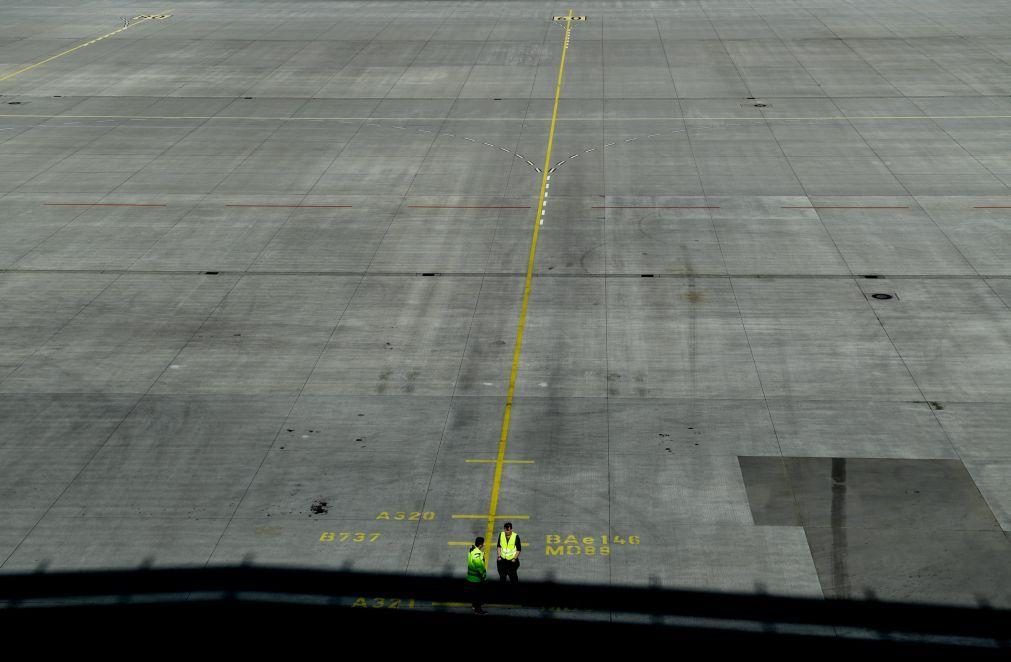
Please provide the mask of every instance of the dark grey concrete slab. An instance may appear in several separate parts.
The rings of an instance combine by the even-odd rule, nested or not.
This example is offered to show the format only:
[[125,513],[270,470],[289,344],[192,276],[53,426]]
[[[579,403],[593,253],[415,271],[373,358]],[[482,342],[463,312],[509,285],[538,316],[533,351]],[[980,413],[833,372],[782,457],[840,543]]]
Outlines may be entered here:
[[[857,458],[742,458],[740,465],[747,485],[754,485],[756,498],[752,499],[752,512],[758,525],[787,525],[799,522],[808,527],[863,528],[902,528],[979,531],[998,530],[997,524],[962,463],[956,460],[904,460]],[[785,485],[776,485],[774,481],[785,481]]]
[[1008,568],[1008,539],[1000,532],[892,529],[846,529],[841,539],[840,531],[825,527],[807,529],[808,541],[826,597],[873,597],[884,600],[956,604],[976,606],[982,603],[1005,608],[1010,604]]
[[739,458],[756,524],[778,526],[803,525],[824,594],[833,597],[861,597],[922,602],[934,602],[1008,604],[1007,540],[962,463],[955,460],[897,460],[854,458],[783,458],[745,457]]

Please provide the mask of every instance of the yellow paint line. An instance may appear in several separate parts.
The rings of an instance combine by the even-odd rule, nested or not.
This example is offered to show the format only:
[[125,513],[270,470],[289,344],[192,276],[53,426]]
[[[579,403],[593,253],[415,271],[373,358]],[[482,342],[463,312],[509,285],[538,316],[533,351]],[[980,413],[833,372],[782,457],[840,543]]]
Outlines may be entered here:
[[[499,461],[495,459],[468,459],[464,461],[467,463],[478,463],[485,464],[483,463],[493,464]],[[532,460],[503,460],[503,464],[533,464],[536,462]]]
[[[459,602],[433,602],[430,604],[434,607],[464,607],[469,608],[473,605],[469,603]],[[522,608],[522,605],[496,604],[486,604],[483,606],[498,609],[513,609]]]
[[535,262],[536,251],[544,210],[559,103],[563,84],[566,59],[571,36],[573,10],[571,8],[567,15],[569,19],[565,23],[565,33],[556,83],[551,119],[536,212],[533,221],[533,229],[525,278],[520,314],[517,326],[516,338],[496,459],[487,518],[486,539],[491,541],[497,519],[527,519],[518,517],[505,518],[498,516],[497,511],[505,462],[511,416],[530,296],[532,288],[532,278]]
[[[18,70],[0,77],[0,82],[5,81],[42,65],[86,47],[113,36],[141,23],[148,21],[153,20],[155,15],[148,15],[129,23],[118,29],[64,51]],[[169,12],[163,12],[160,14],[165,14]]]
[[[216,120],[294,122],[351,121],[374,121],[451,122],[455,121],[472,122],[488,121],[501,122],[551,122],[552,117],[469,117],[465,118],[443,117],[368,117],[346,116],[318,117],[223,116],[219,115],[211,116],[168,116],[41,114],[0,113],[0,118],[76,119],[165,120],[194,120],[205,121]],[[559,118],[558,122],[587,122],[678,121],[694,122],[703,121],[729,121],[733,120],[763,122],[788,121],[843,121],[852,120],[875,121],[918,120],[972,120],[1011,119],[1011,115],[884,115],[880,116],[817,116],[769,117],[715,116],[699,117],[665,116],[646,117],[642,116],[628,117],[581,117]],[[18,75],[18,71],[7,77]],[[44,61],[31,66],[41,65]]]
[[[508,520],[509,519],[526,520],[530,519],[530,515],[504,515],[482,514],[456,514],[452,515],[453,519],[504,519]],[[490,540],[492,535],[490,531],[485,539]]]

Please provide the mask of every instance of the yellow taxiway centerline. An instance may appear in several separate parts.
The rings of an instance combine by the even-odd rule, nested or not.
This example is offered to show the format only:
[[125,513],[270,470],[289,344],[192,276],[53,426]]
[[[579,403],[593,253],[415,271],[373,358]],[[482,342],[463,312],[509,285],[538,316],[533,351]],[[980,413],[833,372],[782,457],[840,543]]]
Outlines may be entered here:
[[537,206],[533,221],[533,230],[528,257],[520,314],[518,322],[512,362],[498,446],[487,517],[486,540],[491,540],[494,532],[496,520],[501,518],[497,515],[503,472],[505,464],[509,430],[530,296],[532,288],[532,281],[536,252],[544,210],[558,110],[563,83],[567,52],[570,44],[573,10],[570,9],[565,22],[565,31],[556,84],[553,105]]
[[[144,121],[151,120],[242,121],[299,122],[352,121],[451,122],[457,121],[466,122],[554,122],[554,117],[402,117],[368,117],[354,116],[298,117],[204,115],[197,116],[183,115],[172,116],[103,115],[0,113],[0,118],[69,119],[122,120]],[[556,120],[563,122],[587,122],[684,121],[689,122],[710,121],[869,121],[942,120],[980,120],[1011,119],[1011,115],[896,115],[852,116],[838,115],[834,116],[707,116],[687,117],[683,116],[587,117],[573,117]],[[18,74],[20,70],[0,79],[0,81]],[[43,61],[32,66],[37,66],[47,61]]]
[[[20,74],[31,70],[56,59],[74,52],[87,46],[91,45],[120,33],[134,26],[154,19],[156,15],[144,15],[138,20],[129,23],[118,29],[83,43],[57,54],[13,72],[0,77],[0,82],[8,80]],[[163,12],[159,15],[167,14],[169,12]]]

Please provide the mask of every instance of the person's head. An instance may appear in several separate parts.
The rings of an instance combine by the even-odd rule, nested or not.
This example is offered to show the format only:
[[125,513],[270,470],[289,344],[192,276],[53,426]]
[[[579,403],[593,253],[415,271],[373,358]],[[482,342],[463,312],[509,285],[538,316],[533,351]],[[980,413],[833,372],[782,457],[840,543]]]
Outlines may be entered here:
[[504,524],[504,532],[508,534],[512,532],[512,525],[509,521]]
[[475,540],[474,546],[478,548],[479,549],[483,548],[483,547],[485,540],[483,537],[478,536]]

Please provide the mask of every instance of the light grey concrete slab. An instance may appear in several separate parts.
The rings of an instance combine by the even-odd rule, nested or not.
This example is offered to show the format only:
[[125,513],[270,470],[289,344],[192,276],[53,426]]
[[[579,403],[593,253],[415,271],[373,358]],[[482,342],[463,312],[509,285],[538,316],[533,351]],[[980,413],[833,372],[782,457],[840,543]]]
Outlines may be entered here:
[[336,570],[370,572],[403,572],[413,546],[416,532],[414,522],[409,526],[402,522],[316,518],[303,521],[265,517],[237,518],[229,523],[210,558],[210,564],[232,565],[245,562],[258,565],[306,567]]
[[760,400],[672,399],[614,399],[607,402],[608,432],[608,446],[612,452],[624,454],[640,454],[651,457],[694,455],[779,455],[778,430],[773,428],[767,405]]
[[[583,279],[572,283],[557,279],[544,279],[531,298],[524,343],[525,347],[519,363],[520,375],[517,381],[516,395],[530,397],[601,397],[606,391],[606,336],[603,329],[605,298],[602,283]],[[561,355],[567,356],[566,362],[558,363],[552,358]]]
[[[889,281],[887,291],[895,294],[897,298],[889,300],[867,299],[928,401],[1007,402],[1011,396],[1008,374],[1009,367],[1003,359],[1007,354],[1008,340],[1007,329],[1011,321],[1011,313],[1004,302],[986,285],[977,281],[964,282],[943,280],[933,281],[911,280]],[[883,290],[875,281],[861,280],[858,285],[866,292]]]
[[727,399],[762,398],[761,385],[733,292],[726,280],[707,280],[703,283],[671,279],[638,279],[609,280],[606,295],[608,299],[607,344],[608,395],[612,397],[661,398],[693,397]]
[[538,512],[538,518],[555,519],[561,521],[590,521],[603,518],[609,509],[611,483],[608,478],[609,462],[606,454],[598,453],[593,454],[585,453],[582,457],[559,459],[545,456],[531,465],[514,464],[505,466],[499,508],[502,515],[513,514],[529,515],[533,511]]
[[[408,510],[422,508],[432,472],[432,458],[423,453],[379,453],[372,451],[347,451],[339,452],[319,450],[301,451],[276,447],[263,458],[256,458],[255,477],[235,514],[240,518],[269,516],[281,520],[305,520],[311,515],[320,520],[349,518],[371,522],[383,511]],[[313,504],[317,501],[326,501],[328,513],[313,513]]]
[[966,466],[982,496],[986,501],[1001,528],[1005,531],[1011,530],[1011,491],[1008,486],[1011,478],[1011,461],[1002,458],[994,459],[988,458],[984,460],[966,460]]
[[275,233],[253,262],[251,268],[269,271],[317,272],[322,271],[364,271],[370,264],[391,220],[389,213],[336,209],[321,211],[306,209],[295,211]]
[[121,423],[136,401],[134,396],[55,396],[46,394],[38,396],[6,395],[0,400],[5,424],[0,448],[2,481],[3,486],[0,507],[11,522],[40,518],[72,481]]
[[[181,350],[153,388],[154,393],[251,393],[280,395],[297,393],[305,384],[353,295],[359,279],[354,277],[313,277],[291,276],[280,279],[246,276],[232,289]],[[314,294],[306,297],[306,287]]]
[[148,389],[197,330],[235,282],[233,277],[132,275],[119,277],[66,323],[57,329],[0,384],[0,391],[7,393],[141,393]]
[[1005,403],[952,403],[945,405],[941,405],[943,409],[934,413],[954,447],[964,461],[1011,458],[1011,440],[1007,433],[1011,413]]
[[60,274],[3,274],[0,278],[0,299],[6,312],[2,333],[3,354],[0,363],[3,378],[7,376],[35,352],[115,280],[116,276],[96,274],[70,279]]
[[163,448],[152,454],[149,444],[106,446],[94,456],[67,487],[49,510],[50,514],[59,517],[128,519],[133,517],[206,518],[225,518],[232,515],[264,457],[264,448],[251,445],[240,449],[224,447],[185,447]]
[[643,532],[640,546],[612,545],[611,564],[611,581],[617,585],[644,586],[654,584],[667,588],[751,593],[762,592],[803,597],[822,597],[817,575],[802,529],[798,527],[756,527],[719,523],[694,523],[675,527],[663,533]]
[[304,387],[307,394],[358,395],[401,393],[424,395],[451,395],[469,327],[469,317],[473,311],[480,283],[472,279],[416,276],[404,278],[370,277],[363,281]]
[[[734,279],[734,291],[741,308],[744,323],[765,394],[770,397],[799,397],[825,399],[856,399],[921,400],[922,396],[905,364],[858,287],[851,281],[805,279],[799,282],[792,279]],[[768,316],[777,310],[775,319]]]
[[[289,218],[291,209],[210,208],[204,207],[191,211],[131,266],[136,270],[245,270],[255,261]],[[201,180],[205,176],[201,173],[193,176]]]
[[783,454],[790,456],[829,457],[864,457],[918,459],[954,459],[959,455],[927,402],[790,401],[770,403],[769,407]]
[[146,566],[201,566],[207,561],[228,520],[219,519],[183,519],[156,517],[126,517],[100,518],[60,517],[51,515],[38,524],[3,565],[3,572],[33,571],[42,566],[49,570],[122,569]]
[[918,203],[970,264],[981,274],[1008,275],[1008,264],[1011,257],[1007,252],[1008,242],[1006,238],[1011,222],[1011,205],[1004,197],[931,196],[917,198]]
[[848,272],[848,266],[821,219],[812,213],[790,219],[715,219],[714,224],[727,269],[730,273],[747,274],[843,274]]
[[662,530],[671,526],[690,523],[734,523],[744,525],[753,523],[747,497],[736,458],[731,456],[673,455],[657,458],[612,453],[610,459],[611,483],[611,520],[617,522],[636,521],[652,530]]
[[[130,266],[172,229],[186,211],[167,207],[87,207],[91,200],[81,200],[79,195],[75,201],[64,203],[82,212],[73,221],[56,230],[19,259],[16,264],[20,268],[43,268],[124,269]],[[40,207],[48,202],[40,202]]]
[[[599,201],[600,206],[615,208],[599,210],[604,216],[604,233],[608,245],[606,267],[609,274],[654,274],[658,275],[702,273],[713,274],[726,273],[725,255],[712,222],[704,210],[654,209],[649,207],[706,206],[705,200],[686,198],[611,196]],[[638,209],[620,207],[646,207]]]
[[148,395],[139,400],[104,443],[110,447],[145,448],[152,453],[181,448],[203,449],[256,448],[266,449],[280,435],[286,418],[294,403],[294,398],[282,396],[219,396],[213,395],[161,396]]

